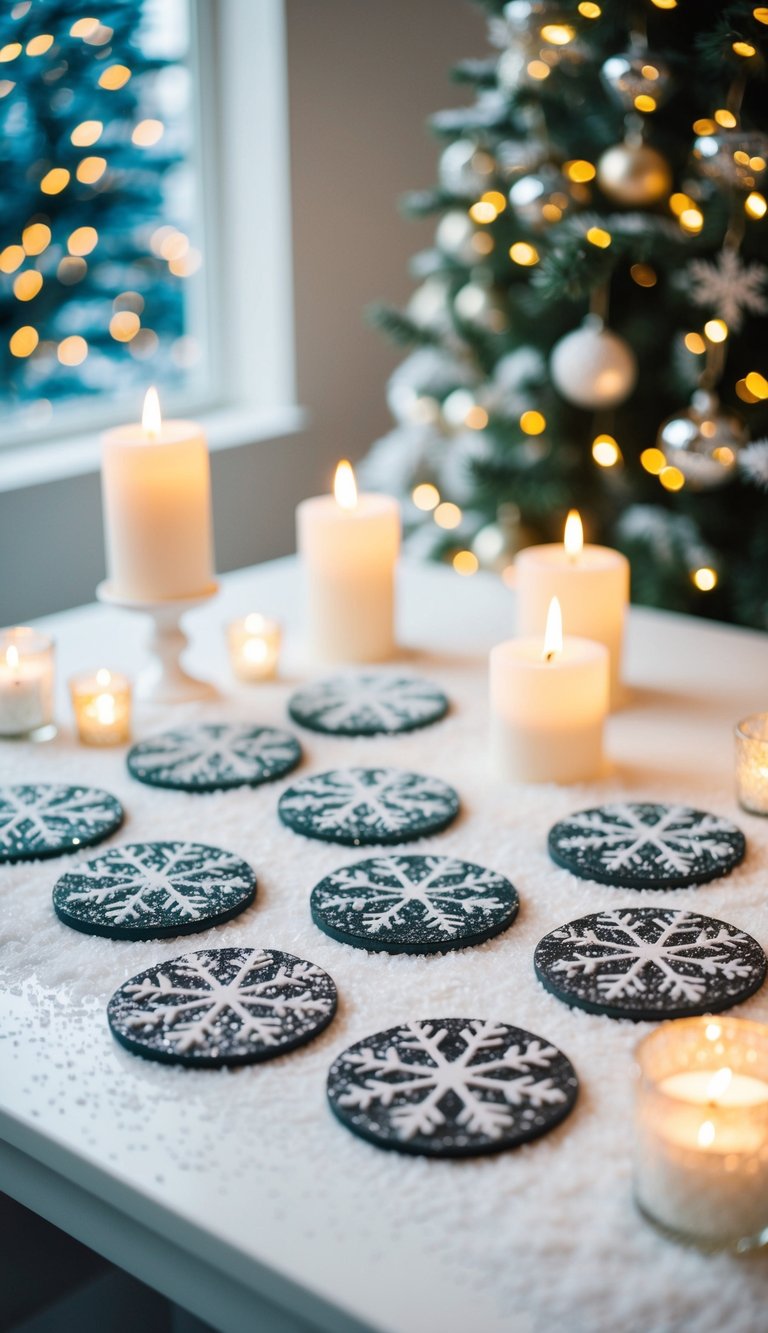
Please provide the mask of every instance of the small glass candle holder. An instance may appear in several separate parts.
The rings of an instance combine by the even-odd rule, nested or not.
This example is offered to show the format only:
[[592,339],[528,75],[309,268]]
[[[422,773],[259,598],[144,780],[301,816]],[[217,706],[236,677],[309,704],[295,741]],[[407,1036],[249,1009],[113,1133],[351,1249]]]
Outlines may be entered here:
[[272,679],[276,677],[282,634],[279,622],[257,613],[252,613],[227,625],[227,638],[231,665],[234,673],[240,680],[252,682]]
[[0,632],[0,739],[47,740],[57,734],[54,719],[54,645],[51,639],[31,627],[15,627]]
[[81,744],[92,746],[115,746],[127,743],[131,735],[131,683],[126,677],[103,668],[91,674],[82,674],[70,679],[69,686],[78,737]]
[[668,1022],[647,1036],[636,1048],[637,1073],[634,1178],[635,1198],[642,1213],[670,1236],[709,1250],[746,1250],[768,1243],[768,1026],[719,1015]]
[[739,722],[735,729],[736,759],[736,792],[739,803],[745,811],[768,816],[768,712],[750,716]]

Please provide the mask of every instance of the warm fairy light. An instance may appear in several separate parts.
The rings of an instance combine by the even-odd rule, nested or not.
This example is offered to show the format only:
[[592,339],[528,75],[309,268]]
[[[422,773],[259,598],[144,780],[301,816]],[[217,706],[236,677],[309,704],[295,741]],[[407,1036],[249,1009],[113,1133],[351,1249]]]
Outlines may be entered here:
[[744,205],[745,211],[750,218],[759,219],[763,217],[768,209],[768,204],[764,196],[760,192],[754,191],[747,196]]
[[545,417],[541,412],[534,410],[529,410],[522,413],[519,420],[519,424],[522,431],[528,435],[540,435],[546,428],[547,423]]
[[664,10],[669,10],[674,9],[677,5],[678,0],[651,0],[655,7]]
[[563,634],[562,613],[560,603],[556,596],[550,600],[546,621],[542,657],[545,662],[551,662],[561,655],[563,650]]
[[477,556],[472,552],[468,550],[461,550],[456,553],[453,558],[452,563],[454,570],[459,574],[466,577],[474,574],[478,571],[479,563]]
[[764,7],[758,7],[753,10],[753,16],[755,20],[763,24],[768,25],[768,8]]
[[54,38],[52,34],[40,34],[31,39],[27,44],[26,49],[26,54],[32,57],[36,57],[41,55],[48,51],[53,46]]
[[560,46],[564,46],[570,43],[573,39],[575,35],[575,29],[569,25],[561,23],[549,23],[541,27],[540,34],[542,40],[551,45]]
[[449,502],[442,502],[435,508],[433,516],[435,521],[438,526],[444,529],[450,530],[458,527],[462,519],[462,513],[460,508],[456,504]]
[[542,60],[535,59],[529,62],[527,66],[527,72],[530,77],[537,80],[544,80],[550,75],[551,71],[549,66]]
[[590,19],[596,19],[600,17],[602,12],[600,5],[590,0],[581,0],[578,6],[578,12],[584,17]]
[[357,487],[354,472],[350,462],[345,459],[338,463],[335,473],[333,487],[334,495],[337,505],[345,511],[351,511],[356,509],[358,501]]
[[691,207],[683,210],[679,217],[679,221],[681,228],[690,234],[697,234],[702,230],[704,223],[704,219],[703,215],[699,209],[695,207]]
[[691,575],[692,581],[698,590],[706,592],[714,589],[718,581],[716,571],[709,567],[702,567],[695,570]]
[[57,350],[57,356],[60,363],[66,366],[73,367],[81,364],[86,358],[88,354],[88,343],[82,336],[73,335],[63,339],[59,344]]
[[39,341],[39,336],[36,329],[32,326],[23,326],[14,332],[9,341],[9,348],[12,355],[18,358],[26,358],[35,350]]
[[727,109],[723,108],[714,111],[714,118],[718,125],[724,128],[735,128],[738,122],[734,113]]
[[32,223],[22,231],[22,245],[27,255],[34,256],[41,254],[47,247],[51,240],[51,230],[47,225],[40,223]]
[[695,201],[688,195],[682,192],[674,192],[669,199],[669,206],[671,211],[678,217],[684,212],[689,209],[695,208]]
[[563,542],[566,554],[571,561],[577,561],[583,551],[583,525],[579,512],[573,509],[568,512],[565,524]]
[[647,94],[637,94],[634,99],[634,106],[636,110],[645,113],[650,113],[656,110],[657,106],[656,99]]
[[0,272],[8,274],[15,272],[25,260],[25,252],[21,245],[11,245],[4,248],[0,253]]
[[99,120],[86,120],[77,125],[71,133],[70,138],[72,145],[79,147],[87,147],[97,142],[103,131],[103,122]]
[[564,173],[572,182],[583,183],[593,180],[596,175],[596,167],[590,162],[586,160],[579,159],[570,161],[564,163],[562,169]]
[[684,338],[684,344],[688,351],[697,355],[703,354],[706,350],[706,344],[701,335],[696,332],[688,332]]
[[711,1120],[705,1120],[700,1126],[697,1135],[697,1140],[698,1146],[703,1148],[711,1146],[715,1139],[716,1135],[715,1125]]
[[746,403],[753,404],[759,401],[758,396],[752,393],[748,387],[745,378],[741,378],[735,384],[735,391],[738,397]]
[[512,244],[509,250],[510,258],[517,264],[524,267],[532,266],[539,262],[539,255],[537,249],[532,245],[526,242],[519,241]]
[[199,269],[202,263],[202,255],[200,251],[192,246],[183,255],[171,259],[168,264],[169,270],[175,277],[189,277]]
[[128,290],[121,293],[113,299],[113,310],[116,312],[124,310],[131,311],[139,315],[143,312],[145,304],[144,298],[140,293]]
[[644,288],[651,288],[655,286],[657,282],[657,275],[654,269],[650,265],[639,263],[633,263],[630,268],[630,275],[635,283]]
[[494,242],[492,236],[486,232],[477,232],[471,239],[471,244],[472,248],[477,254],[484,255],[490,254],[494,247]]
[[16,85],[14,81],[6,79],[0,80],[0,98],[7,96],[12,91]]
[[87,44],[95,46],[103,46],[110,42],[113,36],[114,29],[102,23],[97,23],[96,27],[92,29],[87,33],[83,35],[83,39]]
[[128,310],[115,313],[110,320],[109,327],[110,334],[116,341],[126,343],[131,341],[136,335],[140,328],[140,320],[137,314]]
[[545,221],[553,223],[561,220],[563,215],[563,209],[551,199],[541,205],[541,214]]
[[429,512],[435,509],[440,503],[440,494],[436,486],[430,483],[421,483],[414,488],[411,497],[414,504],[418,509],[425,512]]
[[621,452],[614,438],[606,433],[596,436],[592,444],[592,457],[599,466],[609,468],[617,464],[621,458]]
[[732,49],[734,53],[742,57],[749,58],[756,54],[756,47],[748,42],[739,40],[732,43]]
[[498,215],[498,211],[492,203],[481,199],[472,205],[469,209],[469,215],[472,220],[479,224],[488,224],[493,222]]
[[71,255],[82,257],[92,252],[98,242],[98,232],[94,227],[84,226],[75,229],[70,235],[67,242],[67,249]]
[[692,127],[695,134],[699,136],[708,136],[714,134],[717,128],[716,123],[712,120],[708,118],[699,118],[694,122]]
[[507,207],[507,201],[505,196],[500,191],[492,190],[484,193],[481,197],[481,201],[490,204],[495,208],[497,213],[501,213]]
[[162,428],[162,419],[158,393],[155,386],[151,386],[146,390],[142,413],[142,428],[146,438],[150,442],[155,442],[159,439]]
[[132,132],[131,139],[133,144],[140,147],[151,147],[158,143],[164,132],[163,122],[157,119],[145,119],[137,124]]
[[43,193],[51,195],[57,194],[64,190],[68,184],[70,179],[70,172],[64,168],[52,168],[43,177],[40,183],[40,188]]
[[728,336],[729,331],[726,322],[719,318],[715,318],[706,322],[704,326],[704,333],[710,342],[718,344],[724,342]]
[[666,458],[662,451],[654,447],[643,450],[640,456],[640,462],[644,469],[652,475],[659,475],[666,465]]
[[131,79],[131,71],[127,66],[120,64],[114,64],[103,70],[99,78],[98,83],[101,88],[112,91],[121,89]]
[[84,38],[91,35],[96,32],[100,25],[100,21],[94,17],[82,17],[75,22],[70,29],[70,35],[77,37]]
[[4,45],[0,50],[0,63],[6,63],[12,61],[21,53],[22,49],[21,43],[16,42]]
[[190,244],[188,236],[182,232],[172,228],[158,241],[158,252],[163,259],[170,261],[183,257],[189,249]]
[[608,248],[611,244],[612,238],[609,232],[602,228],[593,226],[588,229],[586,233],[586,238],[589,243],[599,248]]
[[84,259],[80,257],[66,256],[60,262],[57,269],[57,279],[64,285],[71,286],[82,280],[87,274],[87,265]]
[[107,164],[106,158],[99,156],[87,156],[81,160],[76,170],[77,179],[82,183],[88,184],[92,184],[99,180],[106,170]]
[[489,418],[486,410],[478,405],[474,405],[468,410],[464,423],[469,429],[476,430],[482,430],[487,426]]
[[652,82],[659,79],[659,71],[657,67],[649,63],[645,63],[641,68],[641,72],[644,79]]
[[684,473],[674,466],[664,466],[659,473],[659,479],[663,487],[669,491],[675,492],[683,488],[685,481]]
[[749,372],[745,378],[746,388],[759,400],[768,399],[768,379],[758,372]]
[[35,269],[31,269],[18,274],[13,283],[14,296],[19,300],[25,302],[33,299],[40,291],[43,285],[42,275]]
[[20,661],[18,649],[15,644],[9,644],[5,653],[5,664],[11,671],[15,671],[19,668]]

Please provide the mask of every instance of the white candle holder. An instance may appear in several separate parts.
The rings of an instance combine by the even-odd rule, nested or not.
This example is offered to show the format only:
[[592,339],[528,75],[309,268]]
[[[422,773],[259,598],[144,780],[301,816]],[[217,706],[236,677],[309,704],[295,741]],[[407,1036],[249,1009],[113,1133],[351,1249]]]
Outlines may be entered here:
[[257,613],[252,613],[227,624],[227,640],[231,667],[238,679],[249,683],[273,680],[277,673],[282,634],[281,626],[277,621]]
[[104,604],[148,615],[153,621],[153,629],[148,645],[150,662],[137,678],[136,697],[147,702],[162,704],[189,702],[216,698],[219,694],[215,686],[192,675],[181,665],[180,657],[188,646],[188,638],[181,626],[181,619],[189,611],[211,599],[219,589],[216,582],[197,595],[173,600],[158,602],[142,602],[123,597],[105,581],[96,588],[97,599]]
[[33,628],[22,626],[0,631],[0,740],[22,740],[45,741],[54,737],[57,730],[54,717],[54,645],[52,640]]
[[768,815],[768,712],[750,716],[739,722],[735,729],[736,753],[736,795],[741,807],[750,813]]

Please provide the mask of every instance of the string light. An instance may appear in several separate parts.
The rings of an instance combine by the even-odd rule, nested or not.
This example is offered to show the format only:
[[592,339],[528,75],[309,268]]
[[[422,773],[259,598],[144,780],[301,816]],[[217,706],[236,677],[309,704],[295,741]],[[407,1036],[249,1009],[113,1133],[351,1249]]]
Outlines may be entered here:
[[481,197],[481,201],[492,205],[495,209],[497,214],[502,212],[506,208],[507,202],[506,198],[500,191],[492,190],[484,193]]
[[726,108],[719,108],[714,113],[714,118],[718,125],[724,128],[735,128],[738,122],[736,117],[733,112]]
[[577,183],[585,183],[594,179],[596,175],[596,168],[591,162],[582,159],[578,159],[567,162],[563,164],[563,171],[570,180]]
[[103,70],[97,82],[102,89],[113,91],[118,90],[125,86],[132,76],[132,72],[127,66],[119,64],[114,64]]
[[9,341],[9,348],[13,356],[22,359],[28,357],[37,347],[39,340],[39,336],[36,329],[32,326],[23,326],[14,332]]
[[536,248],[531,243],[519,241],[512,244],[509,250],[510,258],[517,264],[524,267],[533,266],[539,262],[539,254]]
[[40,188],[43,193],[53,195],[60,193],[65,189],[70,180],[70,172],[64,168],[52,168],[43,177],[40,183]]
[[57,349],[57,356],[60,363],[65,366],[72,367],[79,365],[85,360],[88,354],[88,345],[85,339],[79,335],[71,335],[60,342]]
[[768,209],[768,204],[764,196],[757,191],[753,191],[747,197],[744,204],[745,211],[750,218],[759,219],[763,217]]
[[159,253],[161,257],[169,261],[181,258],[188,252],[190,244],[189,239],[183,232],[171,228],[169,233],[162,238],[159,245]]
[[753,10],[753,16],[755,20],[763,24],[768,25],[768,8],[762,7],[758,7]]
[[487,232],[478,232],[472,236],[471,241],[472,248],[478,255],[487,255],[491,253],[494,247],[494,241],[492,236]]
[[40,56],[46,52],[53,46],[54,38],[52,34],[41,34],[28,41],[26,48],[26,55],[33,57]]
[[749,372],[745,378],[746,388],[759,400],[763,400],[768,399],[768,379],[758,372]]
[[647,94],[637,94],[634,99],[634,105],[635,109],[643,113],[651,113],[657,109],[657,102],[653,97]]
[[664,466],[659,473],[659,479],[663,487],[668,490],[674,492],[678,491],[683,488],[685,481],[684,475],[677,467],[671,466]]
[[121,293],[113,300],[113,311],[129,310],[139,315],[143,312],[145,304],[144,298],[137,292],[129,290]]
[[551,45],[562,46],[569,44],[573,39],[575,35],[575,29],[568,24],[560,23],[552,23],[543,25],[539,32],[542,40]]
[[717,126],[715,122],[708,118],[700,118],[695,121],[692,126],[694,133],[702,137],[708,136],[716,133]]
[[8,274],[15,272],[25,260],[25,252],[21,245],[11,245],[4,248],[0,254],[0,272]]
[[544,432],[547,424],[546,419],[540,411],[532,410],[524,411],[519,420],[520,429],[526,434],[535,436]]
[[19,300],[25,302],[33,299],[40,291],[43,285],[42,275],[35,269],[29,269],[19,274],[15,279],[13,285],[14,296]]
[[748,386],[745,378],[740,378],[735,385],[735,392],[740,399],[748,404],[752,405],[761,399],[751,391]]
[[169,270],[174,276],[181,277],[188,277],[195,273],[200,267],[202,263],[202,255],[200,251],[190,247],[184,254],[169,261]]
[[79,257],[65,256],[60,262],[57,269],[57,278],[63,285],[68,286],[74,285],[85,277],[87,272],[87,265],[84,259]]
[[424,512],[430,512],[436,508],[440,502],[440,495],[437,487],[429,483],[421,483],[414,488],[411,498],[415,506],[420,510]]
[[551,71],[549,66],[544,61],[536,59],[529,62],[527,66],[527,72],[530,77],[537,80],[543,80],[550,76]]
[[92,17],[82,17],[75,22],[70,29],[70,35],[77,37],[84,38],[96,32],[100,25],[100,21],[96,18]]
[[655,7],[664,10],[670,10],[676,8],[678,0],[651,0]]
[[83,226],[74,230],[70,235],[67,242],[67,247],[70,254],[76,256],[84,256],[92,252],[98,242],[98,233],[96,229],[90,226]]
[[695,207],[688,207],[683,210],[679,217],[679,223],[682,229],[690,234],[697,234],[702,230],[704,223],[704,219],[703,215],[699,209]]
[[716,572],[713,568],[704,566],[692,571],[691,576],[692,581],[697,589],[701,591],[706,592],[713,590],[716,586],[718,581],[718,577]]
[[99,180],[106,170],[107,162],[105,158],[98,156],[87,156],[81,160],[76,170],[77,179],[82,183],[87,184],[93,184]]
[[92,146],[101,136],[103,129],[103,122],[99,120],[86,120],[77,125],[71,133],[70,139],[73,145],[80,147]]
[[12,61],[21,53],[22,49],[21,43],[17,42],[5,44],[0,50],[0,63],[6,63]]
[[703,354],[706,350],[706,344],[701,335],[695,332],[690,332],[685,335],[684,340],[685,347],[692,353],[696,355]]
[[452,562],[454,570],[459,574],[466,577],[474,574],[478,571],[479,563],[477,556],[472,552],[468,550],[461,550],[454,555]]
[[578,6],[578,11],[583,17],[594,20],[600,17],[602,13],[601,7],[597,3],[593,3],[592,0],[581,0]]
[[479,200],[468,209],[470,218],[476,223],[485,225],[493,222],[498,215],[498,211],[492,203],[486,200]]
[[749,58],[756,54],[756,50],[755,46],[748,42],[739,40],[732,43],[732,48],[734,53],[742,57]]
[[5,79],[0,81],[0,98],[7,96],[13,89],[16,86],[14,81]]
[[724,342],[728,336],[729,331],[727,325],[724,320],[717,318],[706,322],[704,326],[704,332],[709,341],[716,344]]
[[612,238],[609,232],[602,228],[593,226],[588,229],[586,233],[586,238],[588,242],[598,248],[604,249],[611,246]]
[[592,456],[596,464],[604,468],[614,467],[622,458],[621,452],[614,438],[607,434],[599,434],[592,443]]
[[691,197],[684,193],[680,192],[674,192],[669,199],[669,206],[672,213],[679,217],[685,211],[695,207],[695,202]]
[[634,282],[642,288],[651,288],[655,286],[657,282],[657,276],[655,270],[647,264],[635,263],[630,266],[630,274]]
[[662,451],[654,447],[644,449],[640,456],[640,462],[644,469],[652,475],[659,475],[666,465],[666,458]]
[[462,514],[461,510],[457,505],[450,502],[442,502],[436,506],[433,512],[434,519],[437,525],[442,528],[448,530],[458,527],[462,519]]
[[41,254],[47,247],[51,240],[51,229],[44,223],[32,223],[22,230],[22,245],[27,255],[34,256]]
[[469,428],[475,430],[482,430],[488,425],[488,413],[484,408],[478,405],[473,405],[467,413],[465,420],[465,425]]
[[140,320],[137,314],[129,310],[123,310],[114,314],[110,320],[109,329],[111,336],[117,341],[123,343],[129,343],[140,330]]

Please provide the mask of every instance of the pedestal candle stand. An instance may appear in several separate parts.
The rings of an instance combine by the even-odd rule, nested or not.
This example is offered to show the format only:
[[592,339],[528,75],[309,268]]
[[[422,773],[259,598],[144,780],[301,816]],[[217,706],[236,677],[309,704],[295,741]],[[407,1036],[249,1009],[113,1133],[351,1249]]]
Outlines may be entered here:
[[152,633],[148,643],[150,662],[137,678],[136,697],[147,702],[162,704],[177,703],[217,698],[218,692],[214,685],[189,674],[181,664],[180,658],[188,645],[188,637],[179,623],[187,612],[211,599],[219,589],[216,582],[199,594],[189,597],[159,602],[147,602],[126,598],[115,591],[108,582],[102,582],[96,589],[97,599],[104,604],[147,615],[153,620]]

